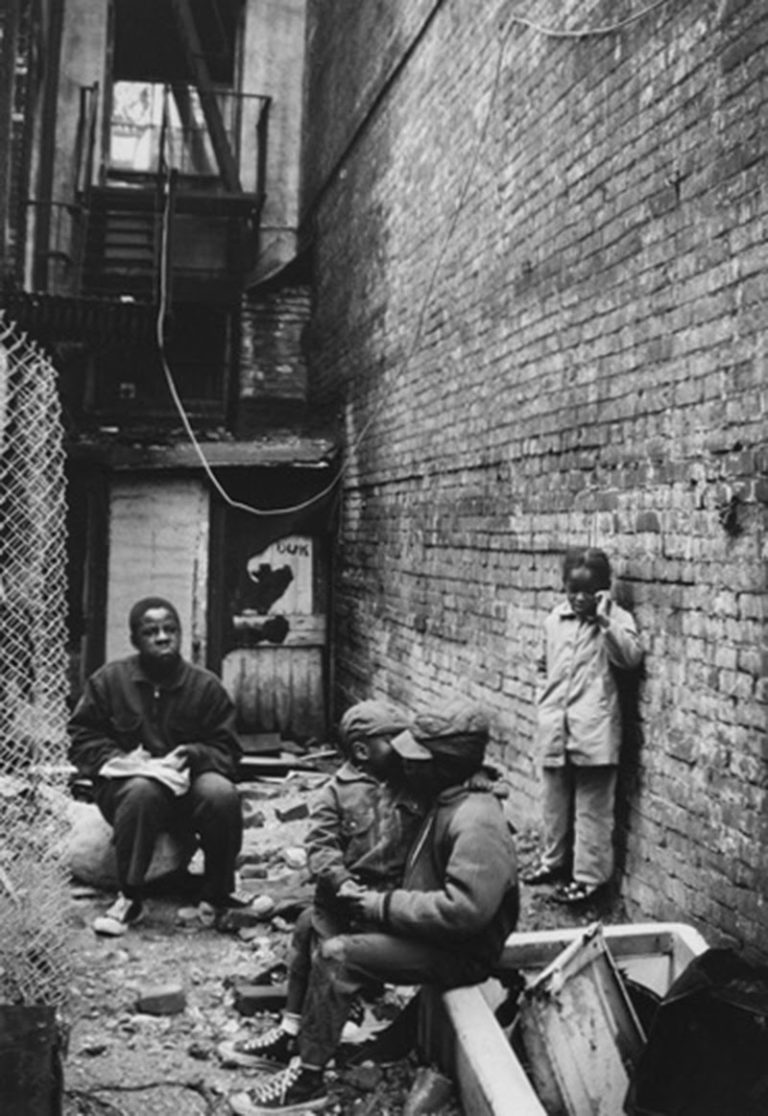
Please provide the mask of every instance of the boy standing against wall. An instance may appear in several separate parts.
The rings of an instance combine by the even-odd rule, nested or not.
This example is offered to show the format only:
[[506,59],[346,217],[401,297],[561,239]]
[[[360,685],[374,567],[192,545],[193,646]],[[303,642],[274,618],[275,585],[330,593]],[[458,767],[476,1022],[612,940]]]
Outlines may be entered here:
[[589,901],[610,878],[614,868],[613,843],[615,792],[622,727],[616,673],[639,667],[643,654],[633,617],[610,599],[611,569],[607,554],[598,548],[569,550],[562,565],[566,600],[551,612],[544,623],[544,647],[537,666],[543,682],[539,697],[537,743],[543,767],[543,814],[544,846],[540,865],[522,879],[531,886],[562,881],[552,898],[568,905]]

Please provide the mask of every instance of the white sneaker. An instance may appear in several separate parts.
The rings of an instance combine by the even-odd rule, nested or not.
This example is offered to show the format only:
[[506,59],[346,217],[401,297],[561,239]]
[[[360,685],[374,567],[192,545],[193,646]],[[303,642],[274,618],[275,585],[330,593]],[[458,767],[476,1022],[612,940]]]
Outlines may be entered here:
[[361,1000],[357,1000],[353,1005],[350,1016],[344,1026],[341,1037],[341,1042],[350,1045],[361,1045],[371,1040],[381,1031],[387,1028],[391,1021],[387,1019],[379,1020],[373,1012],[365,1006]]
[[125,934],[130,927],[136,925],[141,919],[143,915],[143,907],[140,900],[134,900],[120,894],[115,902],[104,915],[97,917],[93,923],[93,928],[96,933],[105,936],[117,937]]

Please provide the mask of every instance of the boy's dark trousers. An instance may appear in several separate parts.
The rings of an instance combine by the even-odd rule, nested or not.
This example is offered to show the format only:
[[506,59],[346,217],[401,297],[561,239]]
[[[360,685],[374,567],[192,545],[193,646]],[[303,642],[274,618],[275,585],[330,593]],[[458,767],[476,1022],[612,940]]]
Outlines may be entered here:
[[409,985],[434,984],[447,988],[477,983],[488,977],[488,967],[484,962],[420,941],[374,932],[339,935],[318,943],[314,953],[302,1014],[299,1047],[302,1062],[322,1068],[334,1055],[352,1004],[361,989],[375,982]]
[[190,790],[179,798],[158,781],[145,777],[99,780],[95,794],[97,804],[103,816],[112,825],[117,867],[118,884],[122,893],[131,898],[141,898],[157,838],[161,832],[196,834],[204,856],[203,897],[213,902],[224,899],[234,891],[236,859],[242,844],[242,815],[239,794],[229,779],[215,772],[203,772],[192,779]]
[[343,913],[341,909],[332,909],[316,900],[313,906],[302,911],[295,924],[292,936],[288,967],[287,995],[285,1013],[300,1016],[302,1012],[313,961],[320,943],[328,938],[347,933],[352,929],[349,917]]

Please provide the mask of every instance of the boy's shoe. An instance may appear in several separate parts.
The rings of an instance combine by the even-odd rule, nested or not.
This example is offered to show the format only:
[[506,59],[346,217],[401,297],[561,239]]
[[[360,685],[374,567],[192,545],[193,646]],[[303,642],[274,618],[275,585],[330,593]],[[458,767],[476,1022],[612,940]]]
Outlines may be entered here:
[[352,1004],[340,1038],[341,1044],[359,1047],[374,1040],[376,1035],[388,1029],[392,1020],[384,1019],[378,1019],[375,1014],[367,1009],[365,1004],[361,998],[357,997]]
[[140,900],[132,899],[120,894],[114,904],[109,908],[105,914],[96,918],[93,923],[93,929],[99,935],[115,937],[124,935],[129,928],[137,924],[143,916],[143,906]]
[[281,1116],[294,1116],[301,1113],[318,1111],[326,1108],[333,1102],[324,1087],[322,1070],[309,1070],[296,1060],[288,1067],[246,1092],[235,1094],[229,1097],[229,1104],[235,1116],[270,1116],[277,1113]]
[[277,1070],[287,1067],[296,1053],[296,1037],[279,1027],[274,1027],[256,1038],[222,1042],[217,1048],[218,1055],[225,1066],[239,1066],[264,1070]]
[[557,889],[551,897],[554,902],[569,906],[578,906],[595,898],[601,891],[601,886],[591,887],[581,882],[571,881]]
[[537,867],[521,874],[521,882],[526,885],[531,886],[539,886],[552,883],[555,883],[564,879],[566,874],[563,868],[559,867],[550,868],[543,865]]
[[343,1029],[340,1041],[343,1043],[354,1043],[358,1041],[360,1037],[362,1026],[365,1020],[365,1006],[361,998],[358,995],[353,1001],[349,1011],[348,1016]]

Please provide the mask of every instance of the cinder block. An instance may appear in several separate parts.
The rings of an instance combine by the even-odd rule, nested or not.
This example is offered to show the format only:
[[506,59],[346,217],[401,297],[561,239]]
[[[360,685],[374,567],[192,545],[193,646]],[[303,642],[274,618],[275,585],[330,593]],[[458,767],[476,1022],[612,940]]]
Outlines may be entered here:
[[165,984],[147,987],[139,992],[136,1002],[136,1010],[145,1014],[160,1015],[171,1015],[183,1012],[186,1006],[186,995],[182,984],[178,982],[170,982]]
[[259,1013],[269,1011],[280,1011],[285,1005],[287,990],[287,983],[271,985],[242,985],[234,987],[234,1006],[236,1011],[243,1016],[252,1016]]

